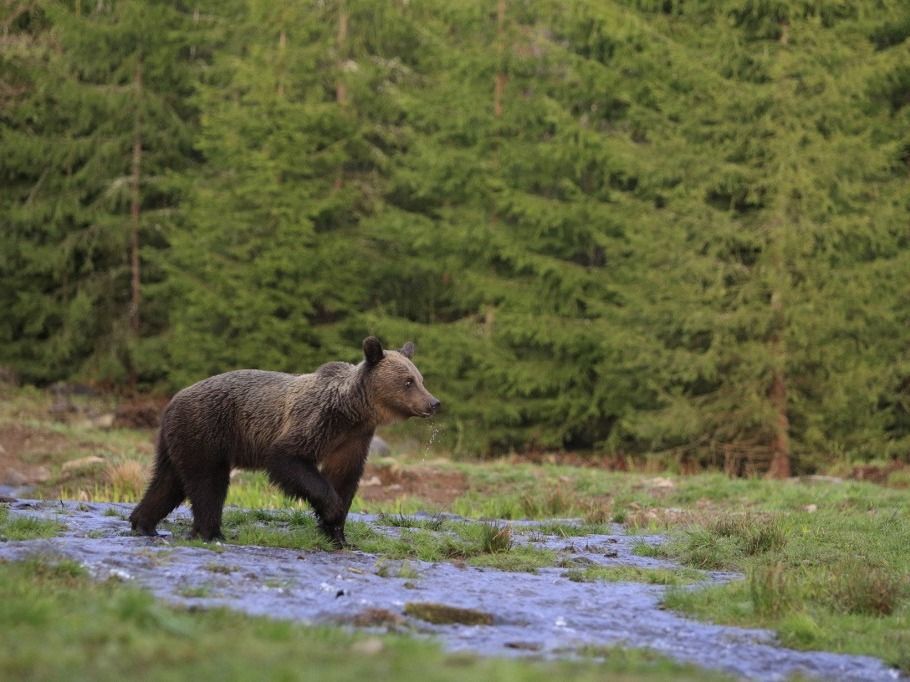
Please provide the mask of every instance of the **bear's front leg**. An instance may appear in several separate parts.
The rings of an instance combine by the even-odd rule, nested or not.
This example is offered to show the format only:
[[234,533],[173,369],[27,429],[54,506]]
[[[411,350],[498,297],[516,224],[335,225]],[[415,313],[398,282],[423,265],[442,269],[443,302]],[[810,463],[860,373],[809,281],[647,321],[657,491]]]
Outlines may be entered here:
[[342,509],[342,517],[340,525],[322,528],[336,545],[348,546],[344,533],[346,518],[362,477],[372,433],[354,436],[341,444],[332,452],[325,456],[321,468],[321,472],[340,498]]
[[292,457],[271,457],[267,466],[268,475],[273,482],[289,495],[309,502],[319,520],[319,528],[338,548],[344,545],[344,526],[345,510],[341,499],[334,489],[310,461]]
[[319,529],[330,541],[335,548],[340,549],[348,548],[350,546],[345,537],[344,528],[344,521],[340,524],[327,524],[321,520],[319,522]]

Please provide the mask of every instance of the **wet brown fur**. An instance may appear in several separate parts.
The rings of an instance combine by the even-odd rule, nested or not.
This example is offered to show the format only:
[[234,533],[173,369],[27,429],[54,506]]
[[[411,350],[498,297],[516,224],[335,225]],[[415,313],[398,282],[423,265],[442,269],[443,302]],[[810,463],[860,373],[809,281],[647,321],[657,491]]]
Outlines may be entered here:
[[423,377],[411,361],[413,344],[408,343],[399,351],[384,351],[376,337],[368,337],[363,344],[365,359],[357,365],[331,361],[310,374],[296,375],[257,370],[239,370],[211,377],[179,391],[164,410],[158,440],[155,470],[145,495],[129,519],[135,532],[154,536],[156,525],[188,496],[194,513],[193,535],[208,540],[221,537],[221,517],[232,468],[266,469],[271,480],[289,495],[308,501],[314,508],[324,532],[338,544],[344,544],[344,523],[359,482],[375,427],[417,416],[431,416],[440,404],[423,386]]

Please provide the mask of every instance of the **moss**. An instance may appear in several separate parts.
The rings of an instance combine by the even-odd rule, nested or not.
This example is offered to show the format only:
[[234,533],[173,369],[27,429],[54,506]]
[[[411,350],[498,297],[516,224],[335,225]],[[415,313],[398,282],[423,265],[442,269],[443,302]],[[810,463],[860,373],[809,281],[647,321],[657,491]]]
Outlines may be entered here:
[[492,625],[493,621],[492,615],[478,610],[456,607],[442,604],[426,602],[410,602],[405,605],[404,611],[406,614],[425,621],[436,624]]

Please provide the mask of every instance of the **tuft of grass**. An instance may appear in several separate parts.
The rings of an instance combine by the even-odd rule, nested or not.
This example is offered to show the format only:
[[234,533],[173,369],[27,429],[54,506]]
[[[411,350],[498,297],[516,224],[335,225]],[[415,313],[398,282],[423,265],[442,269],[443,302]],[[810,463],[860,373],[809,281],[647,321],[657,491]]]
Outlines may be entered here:
[[557,557],[556,553],[549,550],[524,545],[513,547],[510,551],[475,556],[468,559],[468,563],[473,566],[483,568],[492,568],[503,571],[522,572],[534,572],[538,569],[555,565]]
[[443,529],[446,523],[445,517],[440,514],[433,515],[429,518],[416,518],[399,512],[393,514],[381,512],[378,516],[377,523],[380,525],[403,528],[420,528],[433,531],[438,531]]
[[886,565],[877,565],[850,559],[833,566],[827,577],[830,583],[829,605],[832,609],[847,614],[857,614],[875,616],[887,616],[892,614],[903,605],[910,605],[910,576]]
[[381,560],[377,562],[377,574],[381,577],[392,577],[410,580],[419,579],[419,572],[406,560],[398,562],[385,560]]
[[138,500],[143,492],[148,479],[148,474],[145,464],[131,459],[107,465],[104,475],[107,482],[120,498],[131,497]]
[[184,586],[178,590],[178,594],[186,598],[204,598],[211,595],[211,587],[206,585],[200,585],[198,586]]
[[651,584],[674,586],[687,585],[704,580],[704,574],[699,571],[684,568],[676,569],[664,569],[646,568],[631,566],[618,565],[614,566],[598,566],[581,569],[575,569],[565,572],[564,577],[576,582],[593,582],[597,581],[612,582],[639,582]]
[[511,527],[507,525],[503,525],[493,522],[488,522],[480,524],[479,541],[481,552],[488,554],[495,554],[507,552],[512,548],[513,540]]
[[20,515],[12,516],[5,507],[0,507],[0,541],[19,541],[54,537],[64,529],[63,525],[56,521],[38,518],[33,516]]
[[546,521],[521,529],[521,532],[528,533],[540,533],[546,535],[555,535],[563,538],[576,537],[590,535],[606,535],[612,533],[612,528],[602,523],[595,523],[587,522],[579,523],[552,521]]
[[798,599],[795,593],[792,576],[788,573],[785,566],[779,562],[754,566],[748,574],[749,594],[754,611],[763,616],[779,616],[791,610]]
[[670,556],[669,552],[665,546],[661,544],[653,544],[645,542],[636,542],[631,549],[631,553],[636,556],[655,558],[667,558]]
[[667,548],[668,553],[683,562],[704,569],[733,568],[739,566],[744,558],[757,556],[772,552],[778,552],[783,549],[787,541],[786,533],[779,519],[759,515],[745,514],[728,514],[709,522],[707,526],[690,528]]

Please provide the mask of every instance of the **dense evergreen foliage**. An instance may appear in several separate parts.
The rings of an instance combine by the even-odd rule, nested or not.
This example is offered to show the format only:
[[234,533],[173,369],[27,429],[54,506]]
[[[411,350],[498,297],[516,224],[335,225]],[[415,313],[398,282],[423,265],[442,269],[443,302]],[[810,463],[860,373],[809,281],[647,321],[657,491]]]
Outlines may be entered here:
[[897,0],[620,0],[575,2],[499,0],[385,2],[353,0],[283,4],[257,0],[30,2],[10,2],[0,18],[0,216],[0,362],[37,383],[70,377],[166,390],[240,365],[304,372],[329,359],[357,360],[359,340],[370,332],[393,344],[415,339],[426,378],[447,405],[447,434],[455,450],[489,452],[529,448],[604,449],[619,453],[669,452],[680,459],[783,474],[838,457],[909,457],[910,424],[910,4]]

